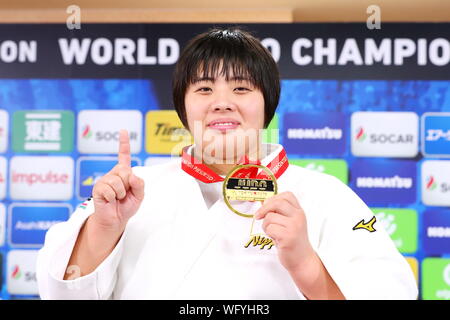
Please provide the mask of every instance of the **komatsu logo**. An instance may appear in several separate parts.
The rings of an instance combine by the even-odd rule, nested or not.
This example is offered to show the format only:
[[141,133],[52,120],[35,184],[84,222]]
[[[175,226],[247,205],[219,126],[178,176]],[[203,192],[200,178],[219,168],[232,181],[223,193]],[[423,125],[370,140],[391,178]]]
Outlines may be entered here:
[[413,185],[413,178],[404,178],[397,175],[391,177],[357,177],[356,184],[358,188],[383,188],[404,189],[410,189]]

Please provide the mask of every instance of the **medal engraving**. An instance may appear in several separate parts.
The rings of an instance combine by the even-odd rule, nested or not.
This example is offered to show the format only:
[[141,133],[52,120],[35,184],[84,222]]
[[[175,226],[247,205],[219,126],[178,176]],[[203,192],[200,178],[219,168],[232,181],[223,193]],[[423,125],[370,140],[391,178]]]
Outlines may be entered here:
[[[239,165],[230,171],[224,180],[223,187],[223,191],[224,201],[231,211],[241,216],[245,217],[252,218],[254,214],[249,214],[238,211],[230,204],[230,201],[263,201],[277,193],[277,186],[276,179],[272,172],[266,167],[260,165],[250,164],[245,165]],[[254,178],[244,177],[235,177],[234,175],[250,170],[255,169],[261,169],[261,173]],[[264,174],[264,180],[262,177]]]
[[263,201],[270,197],[274,195],[274,186],[273,181],[269,180],[260,179],[238,178],[230,178],[226,186],[228,199],[230,201],[234,200],[245,201]]

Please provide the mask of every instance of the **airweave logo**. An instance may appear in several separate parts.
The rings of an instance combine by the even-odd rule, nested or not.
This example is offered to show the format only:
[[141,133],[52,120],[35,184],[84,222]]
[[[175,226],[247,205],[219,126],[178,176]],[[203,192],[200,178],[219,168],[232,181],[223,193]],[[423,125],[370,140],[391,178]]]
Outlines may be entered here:
[[422,152],[425,156],[432,157],[441,157],[450,158],[450,113],[425,113],[422,117]]
[[448,248],[450,248],[450,210],[429,210],[424,212],[423,219],[423,226],[425,230],[424,249],[428,254],[435,255],[439,255],[448,253]]
[[136,110],[83,110],[78,115],[78,150],[82,153],[107,154],[116,154],[118,150],[119,133],[121,129],[126,129],[129,133],[131,153],[138,153],[141,151],[142,139],[142,115],[140,111]]
[[386,160],[357,160],[353,163],[352,170],[352,185],[355,191],[363,200],[369,204],[380,205],[387,205],[392,203],[397,204],[405,204],[414,203],[416,198],[416,169],[414,161]]
[[422,201],[425,205],[432,206],[450,206],[450,160],[427,160],[422,163],[421,172],[421,177]]
[[315,113],[311,114],[299,113],[288,113],[284,115],[283,122],[284,124],[282,133],[284,137],[284,144],[288,153],[303,154],[319,154],[342,155],[345,151],[345,129],[346,127],[344,114],[333,112],[335,113]]
[[415,157],[418,152],[418,115],[412,112],[354,112],[351,118],[352,146],[352,152],[355,156],[382,157],[401,157],[399,158]]

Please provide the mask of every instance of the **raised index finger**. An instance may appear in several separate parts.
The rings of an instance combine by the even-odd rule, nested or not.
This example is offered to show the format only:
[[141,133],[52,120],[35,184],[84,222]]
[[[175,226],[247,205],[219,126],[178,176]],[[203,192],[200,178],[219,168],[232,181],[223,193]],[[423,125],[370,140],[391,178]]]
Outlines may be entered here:
[[131,166],[131,162],[130,145],[129,138],[127,130],[120,130],[119,141],[119,145],[118,162],[119,164],[127,166]]

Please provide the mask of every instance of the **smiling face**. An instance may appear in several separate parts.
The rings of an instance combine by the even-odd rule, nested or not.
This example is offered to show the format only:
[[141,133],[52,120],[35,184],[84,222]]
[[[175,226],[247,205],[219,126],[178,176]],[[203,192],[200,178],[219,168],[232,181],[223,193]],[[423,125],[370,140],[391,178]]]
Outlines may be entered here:
[[187,88],[185,97],[186,119],[197,148],[196,152],[202,152],[202,158],[208,161],[235,163],[245,154],[255,158],[255,154],[259,149],[260,132],[264,125],[264,98],[262,92],[252,84],[249,79],[241,76],[235,78],[232,74],[227,77],[220,72],[216,77],[199,77]]
[[223,172],[232,164],[237,164],[245,154],[251,160],[261,159],[260,137],[261,129],[267,127],[274,115],[280,96],[280,83],[278,67],[270,53],[259,40],[249,33],[238,28],[214,28],[191,39],[183,49],[175,67],[172,79],[172,94],[174,107],[182,123],[192,134],[195,142],[194,155],[201,161],[208,164],[222,162],[221,166],[209,166],[218,172]]

